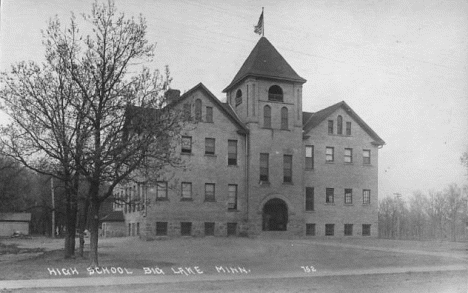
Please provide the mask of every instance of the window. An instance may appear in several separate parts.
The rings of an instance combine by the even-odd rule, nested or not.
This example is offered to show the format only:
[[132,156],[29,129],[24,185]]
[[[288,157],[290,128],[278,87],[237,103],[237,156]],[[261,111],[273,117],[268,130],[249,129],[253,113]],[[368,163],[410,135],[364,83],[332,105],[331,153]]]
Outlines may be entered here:
[[371,162],[371,151],[369,150],[363,150],[363,164],[370,164]]
[[228,210],[237,210],[237,185],[229,185],[228,188],[228,193],[229,191],[228,198]]
[[235,102],[236,107],[242,103],[242,92],[239,88],[236,93],[236,97]]
[[184,120],[188,121],[191,120],[191,105],[189,103],[185,103],[183,107],[184,111]]
[[228,140],[228,165],[237,165],[237,140]]
[[344,235],[347,236],[352,236],[353,234],[353,224],[344,224]]
[[182,188],[182,192],[181,197],[182,195],[182,200],[192,200],[192,183],[186,182],[182,182],[181,184]]
[[141,223],[137,222],[136,227],[136,233],[138,237],[140,234],[140,224]]
[[306,146],[305,152],[306,150],[305,168],[308,169],[314,169],[314,146]]
[[283,158],[283,174],[284,182],[287,183],[292,183],[292,155],[284,155]]
[[325,235],[328,236],[333,236],[334,234],[334,224],[325,224]]
[[166,236],[167,234],[167,222],[156,222],[156,236]]
[[156,200],[167,200],[168,198],[168,189],[167,182],[163,181],[159,181],[161,182],[157,182],[157,187]]
[[328,134],[333,134],[333,130],[334,126],[333,120],[328,120]]
[[205,222],[204,225],[205,236],[214,236],[215,228],[215,223],[213,222]]
[[205,155],[214,155],[215,153],[215,138],[205,138]]
[[366,189],[364,189],[363,192],[363,204],[370,204],[370,190]]
[[213,122],[213,107],[208,107],[207,105],[206,110],[206,116],[205,121],[211,123]]
[[285,107],[284,106],[281,110],[281,129],[286,130],[288,129],[288,109]]
[[305,210],[308,211],[314,211],[314,188],[312,187],[306,187],[306,203]]
[[191,154],[192,150],[192,137],[188,136],[182,136],[181,151],[184,154]]
[[205,201],[214,202],[215,200],[215,184],[211,183],[206,183],[205,186]]
[[190,236],[191,234],[192,223],[190,222],[181,222],[181,235],[184,236]]
[[352,153],[352,149],[350,148],[345,148],[344,158],[344,162],[347,163],[351,163],[353,162],[352,158],[353,160]]
[[197,121],[201,121],[202,115],[202,103],[200,99],[197,99],[195,102],[195,120]]
[[351,135],[351,122],[346,122],[346,135]]
[[371,225],[369,224],[363,224],[362,227],[362,236],[370,236],[371,234]]
[[316,234],[316,224],[312,224],[308,223],[306,225],[306,235],[309,236],[315,236]]
[[345,189],[344,203],[347,204],[352,204],[352,189]]
[[343,133],[343,119],[341,115],[340,114],[337,118],[337,134],[342,135]]
[[260,156],[260,181],[263,181],[268,182],[269,180],[269,154],[265,153],[261,153]]
[[227,236],[236,236],[237,234],[237,223],[227,223]]
[[283,102],[283,92],[281,88],[277,85],[274,85],[270,87],[268,93],[268,97],[269,101],[274,101]]
[[326,203],[334,203],[334,188],[326,188]]
[[326,162],[334,162],[334,147],[326,147]]
[[264,108],[264,128],[271,128],[271,107],[267,105]]

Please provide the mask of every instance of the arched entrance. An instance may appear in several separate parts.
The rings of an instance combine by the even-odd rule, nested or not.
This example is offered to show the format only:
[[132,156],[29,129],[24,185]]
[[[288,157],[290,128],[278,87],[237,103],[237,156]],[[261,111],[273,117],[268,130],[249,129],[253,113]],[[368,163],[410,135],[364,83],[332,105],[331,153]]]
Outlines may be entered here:
[[265,203],[263,208],[262,219],[262,231],[287,231],[288,215],[288,210],[287,205],[282,199],[274,198]]

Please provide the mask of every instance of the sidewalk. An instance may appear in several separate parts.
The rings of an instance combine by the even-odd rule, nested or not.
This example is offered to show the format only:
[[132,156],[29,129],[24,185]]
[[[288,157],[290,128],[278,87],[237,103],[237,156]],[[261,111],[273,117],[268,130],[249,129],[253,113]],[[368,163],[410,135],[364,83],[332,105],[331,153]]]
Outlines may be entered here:
[[468,271],[467,265],[451,265],[449,266],[404,267],[393,267],[355,270],[347,270],[327,271],[306,273],[290,272],[267,274],[258,272],[246,275],[216,274],[205,274],[184,276],[178,275],[153,275],[141,276],[107,277],[65,278],[38,279],[30,280],[18,280],[0,281],[0,290],[10,289],[35,288],[56,288],[79,287],[98,286],[121,285],[144,284],[157,284],[168,283],[189,282],[231,280],[267,279],[288,278],[300,278],[339,276],[371,275],[416,273],[431,272],[454,271]]

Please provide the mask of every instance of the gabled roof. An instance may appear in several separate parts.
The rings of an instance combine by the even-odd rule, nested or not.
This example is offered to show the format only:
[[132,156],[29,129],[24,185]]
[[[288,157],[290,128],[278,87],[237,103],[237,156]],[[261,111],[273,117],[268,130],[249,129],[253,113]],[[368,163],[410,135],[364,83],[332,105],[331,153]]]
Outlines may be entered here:
[[108,214],[101,219],[101,222],[121,222],[125,221],[125,219],[122,211],[112,211],[112,212]]
[[232,109],[229,104],[220,102],[202,83],[199,83],[181,96],[178,100],[173,103],[175,105],[181,102],[193,94],[195,91],[200,90],[205,92],[210,100],[217,106],[219,110],[225,114],[239,129],[240,133],[244,134],[248,133],[248,129],[241,121]]
[[[303,127],[304,133],[308,133],[312,129],[320,124],[324,120],[340,108],[342,108],[347,112],[349,116],[353,118],[364,131],[370,136],[374,139],[374,143],[378,145],[385,145],[385,143],[364,121],[343,101],[338,103],[321,110],[310,115],[307,114],[309,117],[307,121],[303,123]],[[303,113],[303,122],[305,116]]]
[[226,92],[244,79],[249,76],[269,78],[303,83],[307,82],[304,78],[300,77],[274,47],[265,37],[261,37],[260,39],[232,81],[222,92]]

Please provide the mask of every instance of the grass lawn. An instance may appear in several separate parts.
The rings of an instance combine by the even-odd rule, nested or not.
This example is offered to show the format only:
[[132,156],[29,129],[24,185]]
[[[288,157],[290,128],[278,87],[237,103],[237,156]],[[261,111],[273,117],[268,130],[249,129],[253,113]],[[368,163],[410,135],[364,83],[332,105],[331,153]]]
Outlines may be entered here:
[[[273,239],[223,238],[209,237],[205,238],[181,238],[151,241],[142,241],[136,238],[116,238],[100,240],[99,259],[101,267],[125,267],[135,275],[143,275],[143,267],[158,267],[169,273],[172,268],[198,266],[205,274],[216,273],[215,266],[232,267],[243,267],[250,270],[252,274],[260,274],[298,272],[303,270],[300,266],[312,266],[318,271],[331,271],[396,267],[439,266],[457,264],[467,264],[466,251],[463,251],[465,244],[451,243],[440,245],[436,242],[431,244],[415,241],[392,242],[392,240],[372,239],[361,240],[345,239],[299,239],[295,240]],[[56,276],[51,276],[47,268],[76,268],[79,272],[79,277],[86,277],[89,260],[79,258],[67,260],[63,259],[63,240],[42,238],[21,239],[0,239],[0,280],[47,278],[56,278]],[[425,251],[457,254],[460,258],[454,258],[443,255],[426,255],[386,251],[387,248],[414,249]],[[380,250],[370,250],[365,247],[383,248]]]

